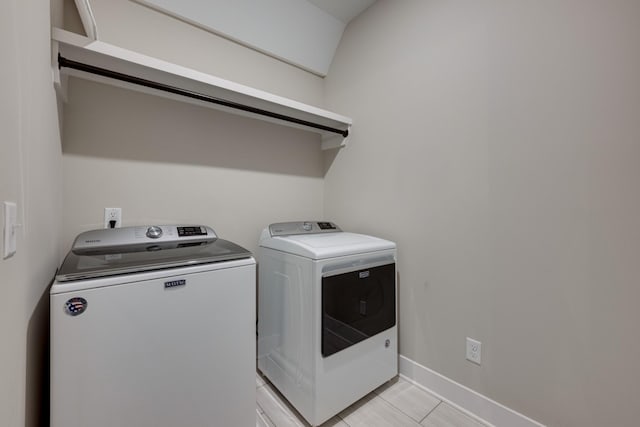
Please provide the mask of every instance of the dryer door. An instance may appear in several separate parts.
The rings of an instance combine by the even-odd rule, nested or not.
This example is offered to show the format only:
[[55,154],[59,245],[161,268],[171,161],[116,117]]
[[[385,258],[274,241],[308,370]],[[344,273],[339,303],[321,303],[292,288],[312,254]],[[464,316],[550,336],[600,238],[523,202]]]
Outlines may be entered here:
[[396,285],[395,263],[330,275],[322,276],[322,340],[321,349],[323,357],[329,356],[390,328],[396,324]]

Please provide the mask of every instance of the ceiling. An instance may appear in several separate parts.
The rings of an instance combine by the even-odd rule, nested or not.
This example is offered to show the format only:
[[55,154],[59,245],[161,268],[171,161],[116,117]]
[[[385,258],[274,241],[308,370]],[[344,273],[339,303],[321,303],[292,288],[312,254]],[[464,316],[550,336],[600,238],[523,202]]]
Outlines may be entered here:
[[344,29],[349,22],[373,4],[375,0],[209,0],[133,0],[180,19],[185,22],[202,28],[323,77],[327,74]]

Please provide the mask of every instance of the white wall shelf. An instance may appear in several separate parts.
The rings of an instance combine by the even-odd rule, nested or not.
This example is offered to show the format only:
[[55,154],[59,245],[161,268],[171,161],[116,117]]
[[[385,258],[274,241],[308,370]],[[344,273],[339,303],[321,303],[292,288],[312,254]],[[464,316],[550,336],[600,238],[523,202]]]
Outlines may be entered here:
[[66,100],[67,76],[73,76],[207,107],[314,132],[320,134],[322,139],[322,149],[344,147],[353,121],[344,116],[197,71],[60,29],[55,27],[52,34],[53,46],[52,66],[54,71],[54,82],[58,95]]

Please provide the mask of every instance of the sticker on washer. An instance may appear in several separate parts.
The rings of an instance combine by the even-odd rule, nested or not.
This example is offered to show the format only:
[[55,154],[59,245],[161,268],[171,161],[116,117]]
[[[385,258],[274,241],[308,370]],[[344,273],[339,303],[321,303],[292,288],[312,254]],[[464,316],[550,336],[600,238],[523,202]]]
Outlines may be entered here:
[[65,304],[65,312],[69,315],[73,316],[77,316],[85,312],[87,307],[87,303],[86,299],[79,297],[75,297],[68,300]]

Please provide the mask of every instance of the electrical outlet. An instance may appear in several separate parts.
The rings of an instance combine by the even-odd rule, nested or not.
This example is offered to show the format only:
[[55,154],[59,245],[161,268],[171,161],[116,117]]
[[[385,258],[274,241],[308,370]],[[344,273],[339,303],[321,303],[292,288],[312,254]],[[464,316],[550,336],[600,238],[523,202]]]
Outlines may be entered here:
[[121,208],[104,208],[104,228],[120,228],[122,224],[122,217]]
[[468,337],[466,339],[466,359],[470,361],[479,365],[481,364],[481,342]]

